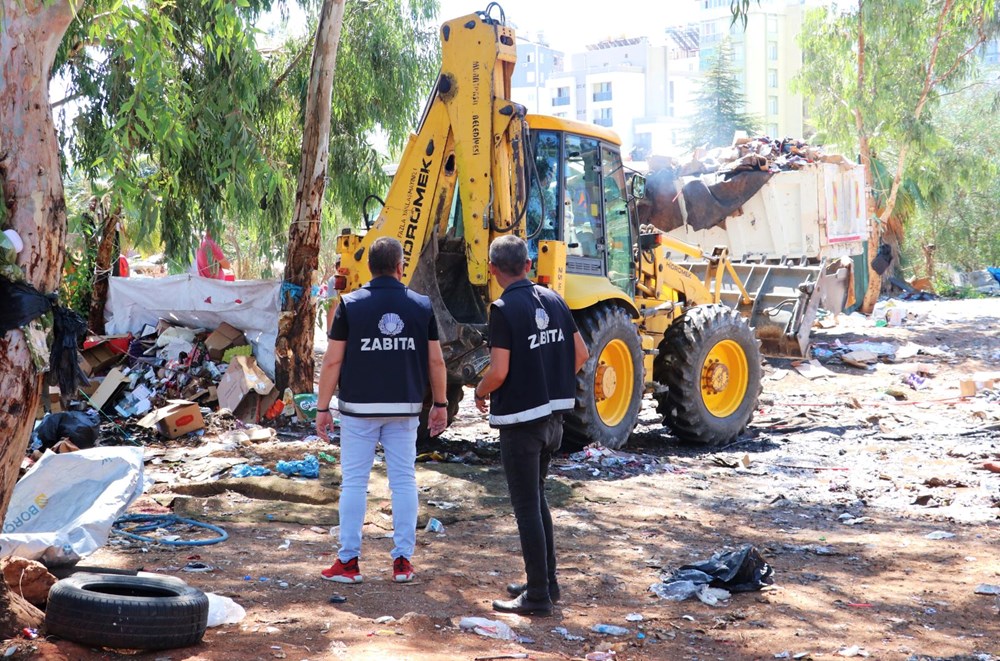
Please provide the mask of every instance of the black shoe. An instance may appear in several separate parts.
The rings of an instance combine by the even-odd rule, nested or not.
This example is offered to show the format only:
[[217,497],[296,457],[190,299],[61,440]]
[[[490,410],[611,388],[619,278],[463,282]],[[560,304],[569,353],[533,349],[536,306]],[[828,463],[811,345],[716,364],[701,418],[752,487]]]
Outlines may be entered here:
[[529,600],[524,592],[514,599],[508,601],[498,600],[493,601],[492,606],[495,611],[507,613],[513,613],[524,615],[549,616],[552,610],[552,602],[548,599],[541,601]]
[[[524,583],[511,583],[506,586],[506,591],[512,596],[516,597],[521,595],[527,589],[527,585]],[[549,583],[549,593],[550,599],[553,604],[558,603],[560,599],[560,589],[557,583]]]

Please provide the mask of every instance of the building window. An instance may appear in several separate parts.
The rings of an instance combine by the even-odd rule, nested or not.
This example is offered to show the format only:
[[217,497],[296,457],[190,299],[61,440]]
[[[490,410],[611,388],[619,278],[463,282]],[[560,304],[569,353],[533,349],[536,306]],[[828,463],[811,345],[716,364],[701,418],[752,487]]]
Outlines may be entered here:
[[532,63],[534,60],[534,55],[532,52],[528,52],[526,55],[525,59],[526,63]]
[[769,41],[767,46],[768,58],[769,61],[778,61],[778,46],[777,42],[773,41]]
[[778,126],[776,123],[768,124],[768,135],[773,138],[777,138],[779,134],[778,130]]
[[612,124],[612,108],[602,108],[597,110],[594,121],[594,123],[601,126],[610,127]]
[[612,100],[612,86],[611,82],[601,82],[593,85],[593,101],[597,102],[602,101],[608,101]]
[[535,72],[533,71],[527,71],[526,74],[526,79],[527,83],[534,83],[536,78]]
[[778,29],[778,21],[776,16],[767,16],[767,31],[769,34],[773,34],[777,33]]
[[773,115],[778,115],[778,96],[768,96],[768,114]]
[[551,104],[554,106],[560,106],[569,105],[570,102],[569,87],[560,87],[556,89],[556,93]]
[[775,90],[778,86],[778,73],[776,69],[769,69],[767,77],[768,83],[768,87]]

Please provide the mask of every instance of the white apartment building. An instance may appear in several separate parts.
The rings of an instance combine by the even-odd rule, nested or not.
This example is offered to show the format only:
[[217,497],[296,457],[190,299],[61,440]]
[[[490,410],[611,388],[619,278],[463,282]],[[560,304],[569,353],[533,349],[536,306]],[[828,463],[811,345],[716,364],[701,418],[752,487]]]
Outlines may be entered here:
[[733,24],[729,0],[693,0],[701,6],[699,28],[700,34],[699,41],[701,70],[708,67],[722,41],[728,38],[733,49],[734,65],[747,102],[746,110],[761,119],[763,132],[773,137],[803,137],[803,100],[801,95],[790,90],[791,79],[801,71],[802,53],[798,43],[798,36],[801,30],[805,0],[765,0],[750,3],[745,31],[741,21]]
[[801,29],[804,0],[762,0],[751,4],[745,33],[741,22],[731,26],[730,0],[693,0],[701,6],[697,25],[664,28],[657,40],[644,37],[609,39],[586,47],[586,51],[568,56],[549,47],[542,34],[527,38],[518,36],[518,61],[512,82],[512,99],[533,112],[593,123],[611,128],[621,137],[623,158],[641,160],[650,155],[682,155],[688,137],[687,128],[695,111],[694,98],[700,88],[701,76],[722,40],[728,38],[734,50],[734,65],[747,100],[747,111],[760,117],[763,131],[774,137],[803,136],[803,104],[801,95],[790,93],[789,84],[801,67],[802,54],[796,40]]

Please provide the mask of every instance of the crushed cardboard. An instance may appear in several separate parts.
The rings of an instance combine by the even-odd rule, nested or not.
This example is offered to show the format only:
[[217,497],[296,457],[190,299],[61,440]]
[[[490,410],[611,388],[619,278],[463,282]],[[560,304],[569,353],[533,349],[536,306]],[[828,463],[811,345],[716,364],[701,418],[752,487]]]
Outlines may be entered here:
[[256,422],[263,414],[279,397],[273,383],[258,365],[252,356],[236,356],[230,364],[218,386],[218,398],[220,406],[231,410],[237,419]]
[[218,327],[205,339],[205,345],[210,358],[215,361],[221,361],[227,350],[233,347],[248,345],[248,342],[243,332],[227,323],[223,323]]
[[151,428],[156,427],[159,433],[170,440],[188,433],[202,429],[205,425],[200,408],[196,403],[184,400],[169,400],[168,405],[150,412],[137,423],[144,428]]

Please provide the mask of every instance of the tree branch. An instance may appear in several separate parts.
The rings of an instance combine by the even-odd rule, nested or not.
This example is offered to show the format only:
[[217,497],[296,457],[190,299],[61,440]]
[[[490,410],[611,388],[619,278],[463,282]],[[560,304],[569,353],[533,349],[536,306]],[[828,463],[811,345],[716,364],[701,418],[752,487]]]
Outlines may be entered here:
[[299,63],[306,53],[312,51],[312,41],[315,36],[313,33],[310,37],[286,68],[275,81],[273,85],[273,88],[277,89],[285,80]]
[[[914,111],[914,118],[919,119],[929,97],[930,90],[935,82],[935,78],[933,74],[936,62],[941,40],[943,36],[945,20],[952,9],[954,5],[954,0],[944,0],[938,20],[930,56],[925,76],[924,85],[916,107]],[[900,163],[898,172],[901,176],[902,167],[902,163]]]
[[61,106],[80,98],[87,96],[87,94],[83,92],[79,92],[54,102],[51,102],[50,105],[51,109],[54,110]]

